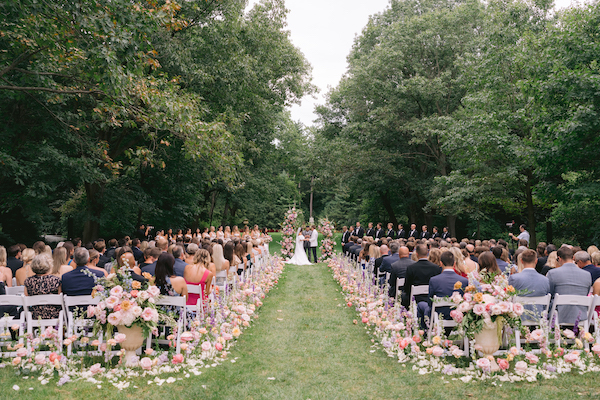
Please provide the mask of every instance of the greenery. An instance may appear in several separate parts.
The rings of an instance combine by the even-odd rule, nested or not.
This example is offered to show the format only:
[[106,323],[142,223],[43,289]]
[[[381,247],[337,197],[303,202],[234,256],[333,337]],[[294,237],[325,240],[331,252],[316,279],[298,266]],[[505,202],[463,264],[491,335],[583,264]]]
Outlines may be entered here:
[[[549,398],[570,399],[574,397],[596,398],[600,393],[595,383],[595,373],[562,375],[556,379],[534,383],[507,383],[495,386],[485,382],[472,382],[467,384],[436,374],[420,375],[389,357],[382,351],[371,347],[370,337],[361,325],[352,324],[358,315],[353,308],[347,307],[337,285],[324,263],[310,266],[287,266],[276,288],[269,293],[256,321],[235,347],[228,361],[214,368],[205,369],[202,375],[160,386],[147,384],[148,378],[132,380],[132,386],[121,391],[106,385],[99,389],[94,384],[82,382],[68,383],[64,386],[42,385],[36,380],[25,380],[8,373],[8,369],[0,369],[0,377],[6,388],[0,398],[40,399],[59,396],[66,399],[118,399],[129,397],[155,399],[187,398],[198,397],[220,399],[249,398],[354,398],[358,399],[395,398],[402,392],[412,398],[461,399],[465,397],[543,399]],[[9,388],[16,384],[21,388],[18,393]]]

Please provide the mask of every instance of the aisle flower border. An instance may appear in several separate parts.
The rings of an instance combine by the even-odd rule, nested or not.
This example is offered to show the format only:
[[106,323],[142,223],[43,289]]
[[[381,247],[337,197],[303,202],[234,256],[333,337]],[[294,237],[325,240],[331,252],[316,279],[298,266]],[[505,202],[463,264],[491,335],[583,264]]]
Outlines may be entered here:
[[302,214],[302,211],[293,207],[287,211],[285,215],[284,220],[281,224],[281,228],[282,238],[280,242],[281,248],[281,254],[285,261],[291,258],[293,254],[295,246],[295,231],[298,226],[299,219]]
[[[172,383],[183,378],[164,375],[183,373],[185,378],[201,375],[203,368],[215,367],[226,361],[231,348],[256,316],[256,312],[271,289],[277,284],[285,264],[280,257],[268,256],[263,263],[253,267],[254,271],[250,278],[241,284],[239,289],[218,296],[215,302],[215,306],[204,320],[194,319],[187,331],[181,332],[181,354],[174,354],[176,334],[169,335],[171,343],[169,351],[148,349],[140,357],[137,366],[125,367],[121,361],[124,354],[124,350],[111,352],[111,346],[117,346],[126,336],[118,334],[110,339],[111,343],[92,343],[84,337],[71,336],[64,339],[62,344],[57,341],[57,330],[48,327],[38,338],[25,337],[25,343],[14,343],[7,348],[14,354],[3,362],[0,367],[12,368],[17,375],[22,375],[25,379],[35,376],[44,386],[58,377],[56,385],[61,386],[69,382],[84,381],[100,386],[106,382],[121,390],[131,386],[130,378],[148,377],[148,385],[155,384]],[[83,346],[91,350],[84,356],[73,355],[67,358],[65,348],[77,340],[81,340]],[[109,361],[88,366],[84,366],[84,357],[101,354]],[[2,332],[0,336],[10,336],[10,332]],[[47,349],[46,354],[39,349],[43,346]],[[9,329],[18,330],[18,325],[14,325]],[[113,365],[115,356],[118,362]]]
[[[429,341],[424,331],[420,330],[414,306],[407,310],[388,296],[386,290],[373,283],[367,272],[345,257],[336,255],[329,261],[328,266],[332,271],[333,277],[340,285],[348,307],[354,307],[359,314],[360,320],[354,320],[355,324],[362,323],[369,334],[373,336],[374,347],[380,348],[391,357],[397,358],[399,363],[412,365],[412,370],[422,374],[437,372],[454,380],[460,380],[465,383],[474,380],[488,380],[504,382],[535,381],[543,379],[552,379],[563,373],[574,372],[581,374],[589,372],[600,372],[600,342],[595,343],[592,335],[579,328],[577,333],[567,329],[560,331],[557,326],[551,327],[546,324],[524,336],[525,342],[538,342],[540,349],[532,350],[528,344],[520,352],[513,346],[496,359],[501,369],[497,372],[490,372],[490,359],[478,355],[475,341],[470,341],[470,355],[465,355],[463,351],[444,335],[441,326],[434,327],[435,336]],[[555,341],[558,337],[575,341],[571,346],[554,346]]]
[[324,262],[329,261],[333,257],[334,253],[334,247],[336,243],[333,239],[333,235],[335,227],[333,223],[326,217],[319,220],[319,228],[318,230],[324,237],[321,242],[320,251],[321,255],[318,262]]

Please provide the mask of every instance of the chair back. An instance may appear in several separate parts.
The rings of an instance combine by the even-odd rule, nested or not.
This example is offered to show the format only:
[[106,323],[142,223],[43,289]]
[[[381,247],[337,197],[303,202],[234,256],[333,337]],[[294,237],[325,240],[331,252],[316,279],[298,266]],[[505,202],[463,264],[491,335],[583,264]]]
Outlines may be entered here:
[[555,313],[557,316],[557,323],[561,324],[560,320],[559,322],[557,307],[560,306],[576,306],[583,307],[587,308],[586,314],[582,316],[581,320],[589,323],[588,319],[591,314],[590,311],[595,300],[595,296],[570,295],[566,295],[556,294],[553,301],[552,306],[551,313],[550,311],[549,321],[553,320]]
[[400,291],[401,293],[401,288],[404,286],[405,282],[405,278],[397,278],[396,281],[396,299],[398,298]]
[[24,294],[24,286],[14,286],[12,287],[6,287],[6,294],[9,295],[19,295]]
[[46,294],[44,295],[23,296],[23,300],[24,306],[27,308],[32,306],[45,305],[54,305],[63,307],[63,296],[60,294]]
[[69,296],[65,294],[63,298],[64,298],[64,304],[67,309],[70,307],[78,306],[97,305],[101,299],[99,297],[95,297],[95,298],[90,295],[84,296]]
[[198,283],[198,285],[187,284],[187,288],[188,294],[196,294],[200,295],[201,293],[201,287]]
[[411,288],[411,296],[424,295],[428,295],[429,293],[429,285],[416,285],[418,286],[412,285]]
[[23,300],[24,296],[20,295],[12,295],[6,294],[8,295],[1,295],[0,298],[0,306],[23,306]]

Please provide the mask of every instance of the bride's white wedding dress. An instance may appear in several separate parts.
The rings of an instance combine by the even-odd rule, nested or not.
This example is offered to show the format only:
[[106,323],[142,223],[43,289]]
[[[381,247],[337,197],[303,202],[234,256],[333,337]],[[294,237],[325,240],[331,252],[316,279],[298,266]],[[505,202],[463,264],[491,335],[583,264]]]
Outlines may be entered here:
[[298,265],[312,265],[308,258],[304,249],[304,241],[305,237],[301,233],[301,227],[297,232],[295,248],[293,257],[290,260],[286,261],[286,263]]

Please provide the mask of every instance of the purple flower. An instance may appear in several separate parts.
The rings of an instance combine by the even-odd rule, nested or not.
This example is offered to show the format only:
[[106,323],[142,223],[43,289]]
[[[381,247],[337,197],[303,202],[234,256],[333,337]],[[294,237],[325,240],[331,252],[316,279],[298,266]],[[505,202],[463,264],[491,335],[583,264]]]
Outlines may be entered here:
[[547,371],[552,373],[556,372],[556,368],[553,366],[549,364],[548,365],[547,363],[545,367]]
[[62,376],[57,384],[58,386],[62,386],[66,383],[70,381],[70,376],[65,374],[65,375]]

